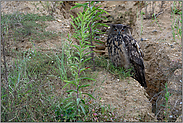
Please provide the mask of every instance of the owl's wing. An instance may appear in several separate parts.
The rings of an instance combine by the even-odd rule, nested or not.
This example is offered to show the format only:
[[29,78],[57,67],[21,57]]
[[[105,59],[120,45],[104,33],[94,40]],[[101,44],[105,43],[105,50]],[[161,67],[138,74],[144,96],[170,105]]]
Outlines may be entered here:
[[133,69],[133,73],[134,73],[133,77],[144,87],[147,87],[145,79],[145,75],[144,66],[143,55],[142,50],[141,50],[139,45],[138,45],[137,41],[130,36],[128,36],[128,35],[123,38],[127,41],[128,41],[128,53],[130,61],[131,66],[132,64]]
[[142,50],[141,49],[136,40],[131,37],[131,36],[128,35],[123,38],[127,41],[126,44],[127,46],[128,44],[127,48],[128,46],[128,53],[130,60],[131,61],[132,61],[139,65],[144,69],[143,54]]

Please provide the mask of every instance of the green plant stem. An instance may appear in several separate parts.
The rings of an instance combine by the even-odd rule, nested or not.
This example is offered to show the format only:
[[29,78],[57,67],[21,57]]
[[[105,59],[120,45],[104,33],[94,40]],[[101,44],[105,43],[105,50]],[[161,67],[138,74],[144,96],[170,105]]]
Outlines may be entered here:
[[[76,117],[76,122],[78,119],[78,114],[79,104],[77,104]],[[76,103],[77,101],[77,100],[79,96],[79,88],[77,84],[77,96]]]
[[[78,81],[77,88],[77,96],[76,101],[77,103],[77,99],[79,98],[79,83]],[[76,117],[76,121],[78,120],[78,116],[77,118],[78,114],[79,104],[77,104]],[[79,67],[78,72],[78,76],[76,80],[77,81],[79,80],[77,80],[80,76],[80,64]],[[83,56],[80,56],[80,62],[82,57]],[[77,83],[77,82],[76,81],[76,83]]]

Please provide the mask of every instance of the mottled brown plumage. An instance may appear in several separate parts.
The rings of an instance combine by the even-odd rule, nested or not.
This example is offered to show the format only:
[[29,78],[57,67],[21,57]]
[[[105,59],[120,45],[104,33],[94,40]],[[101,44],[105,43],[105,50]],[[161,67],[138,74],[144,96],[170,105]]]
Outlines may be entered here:
[[143,54],[141,49],[136,40],[131,36],[129,28],[130,29],[131,29],[130,27],[120,24],[111,24],[107,41],[108,51],[109,57],[113,64],[117,67],[123,67],[126,69],[132,68],[131,74],[133,75],[132,77],[136,79],[142,86],[146,88],[147,87],[145,79],[144,65],[143,58]]

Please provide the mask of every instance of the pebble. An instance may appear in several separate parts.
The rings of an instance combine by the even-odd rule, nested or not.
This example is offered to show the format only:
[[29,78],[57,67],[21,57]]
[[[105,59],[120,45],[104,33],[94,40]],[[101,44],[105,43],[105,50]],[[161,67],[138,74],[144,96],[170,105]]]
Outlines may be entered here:
[[62,20],[58,19],[57,22],[62,22]]
[[157,30],[153,30],[152,33],[157,32]]
[[150,39],[144,39],[142,38],[139,40],[144,41],[148,41]]
[[172,49],[173,48],[174,48],[172,44],[170,45]]

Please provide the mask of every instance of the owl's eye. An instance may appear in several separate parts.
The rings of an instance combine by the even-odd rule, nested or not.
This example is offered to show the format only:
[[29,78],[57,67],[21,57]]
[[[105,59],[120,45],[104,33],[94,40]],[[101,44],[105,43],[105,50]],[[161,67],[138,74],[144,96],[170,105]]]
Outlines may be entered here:
[[124,29],[121,29],[122,32],[124,32]]
[[114,29],[114,31],[117,31],[117,29]]

